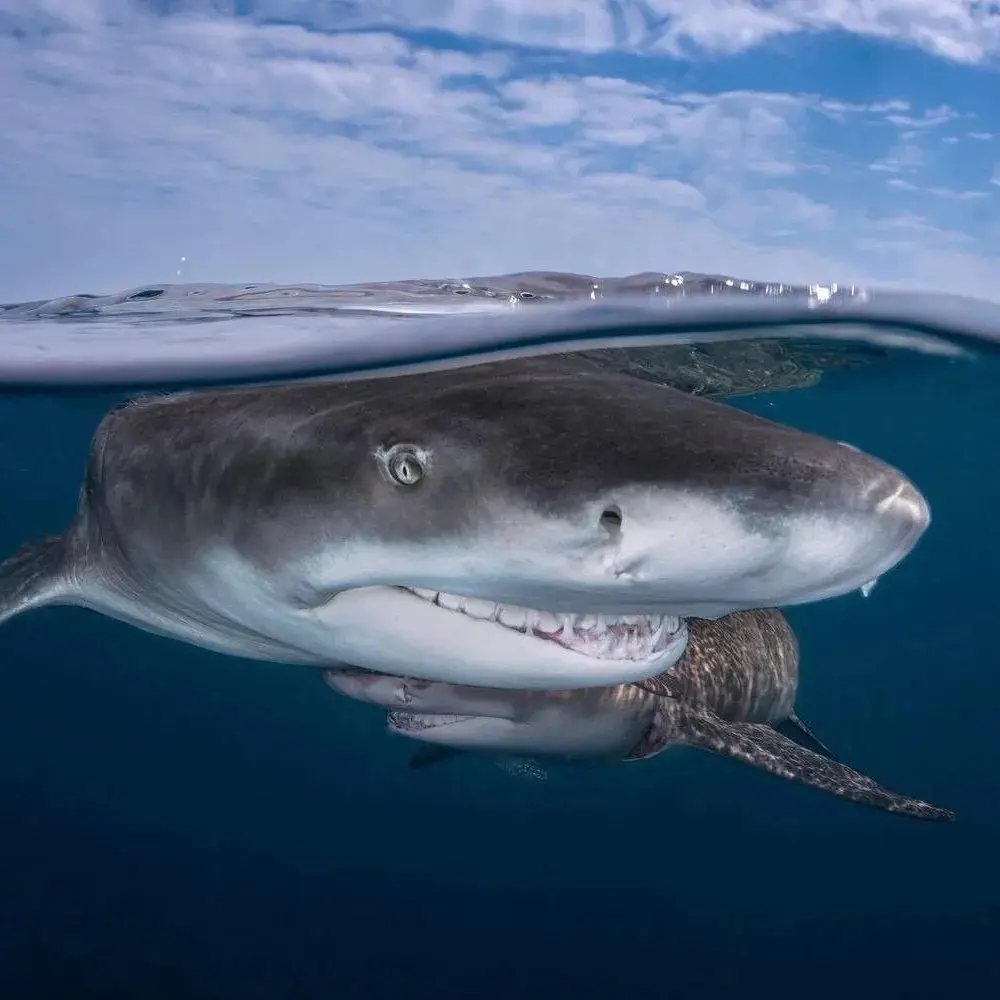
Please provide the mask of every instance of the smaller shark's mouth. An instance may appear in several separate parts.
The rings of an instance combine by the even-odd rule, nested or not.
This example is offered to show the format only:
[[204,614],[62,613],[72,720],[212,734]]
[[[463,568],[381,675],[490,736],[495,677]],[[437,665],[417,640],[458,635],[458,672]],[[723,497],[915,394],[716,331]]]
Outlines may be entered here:
[[468,598],[422,588],[401,588],[437,606],[477,620],[493,623],[524,635],[555,643],[568,650],[602,660],[639,661],[647,660],[666,649],[684,626],[682,619],[673,616],[655,615],[627,615],[623,616],[556,614],[474,598]]
[[400,733],[414,733],[425,732],[453,724],[475,720],[477,717],[473,716],[446,714],[420,713],[412,713],[403,711],[389,710],[386,715],[387,726],[392,731]]

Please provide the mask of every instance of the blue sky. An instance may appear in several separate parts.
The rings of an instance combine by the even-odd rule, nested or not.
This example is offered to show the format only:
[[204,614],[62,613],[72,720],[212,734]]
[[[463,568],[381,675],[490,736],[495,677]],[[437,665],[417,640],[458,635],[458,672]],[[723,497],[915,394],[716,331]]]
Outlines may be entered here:
[[965,0],[114,0],[0,0],[0,300],[103,291],[162,281],[342,282],[410,277],[455,277],[530,269],[572,270],[598,274],[691,269],[786,281],[857,281],[933,288],[1000,298],[1000,3]]

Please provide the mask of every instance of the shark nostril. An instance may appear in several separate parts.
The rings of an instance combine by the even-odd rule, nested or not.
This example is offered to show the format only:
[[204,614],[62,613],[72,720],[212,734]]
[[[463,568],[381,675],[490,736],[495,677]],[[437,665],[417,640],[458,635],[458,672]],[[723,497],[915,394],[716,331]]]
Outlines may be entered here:
[[599,520],[600,526],[606,531],[612,539],[616,539],[620,536],[622,527],[622,513],[620,508],[616,505],[610,505],[602,511]]

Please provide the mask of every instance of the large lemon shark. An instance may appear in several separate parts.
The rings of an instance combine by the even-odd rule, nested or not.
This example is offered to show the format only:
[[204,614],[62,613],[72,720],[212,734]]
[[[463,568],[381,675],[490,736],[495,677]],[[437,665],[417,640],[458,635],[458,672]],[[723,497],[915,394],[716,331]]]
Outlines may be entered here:
[[929,524],[928,503],[901,471],[855,448],[612,370],[579,356],[558,355],[478,364],[463,368],[344,382],[317,380],[149,395],[110,410],[95,432],[74,521],[60,533],[29,543],[0,565],[0,621],[44,605],[78,605],[146,630],[234,656],[314,666],[348,665],[395,675],[415,670],[425,679],[520,689],[571,689],[622,683],[659,675],[682,656],[688,637],[687,617],[714,619],[742,609],[794,605],[836,597],[870,584],[909,554]]

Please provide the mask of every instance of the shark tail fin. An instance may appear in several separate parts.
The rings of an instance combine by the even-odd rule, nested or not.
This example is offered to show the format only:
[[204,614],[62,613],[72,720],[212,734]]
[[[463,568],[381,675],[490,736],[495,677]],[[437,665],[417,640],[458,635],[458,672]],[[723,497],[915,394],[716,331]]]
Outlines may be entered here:
[[26,611],[51,604],[62,603],[69,598],[71,586],[68,572],[69,556],[67,535],[61,534],[43,538],[24,544],[0,565],[0,624]]
[[801,783],[858,803],[888,812],[922,820],[954,821],[955,813],[926,802],[891,791],[870,778],[837,761],[813,752],[779,733],[768,725],[748,723],[728,723],[708,713],[684,712],[679,721],[679,737],[688,745],[735,759],[783,778]]

